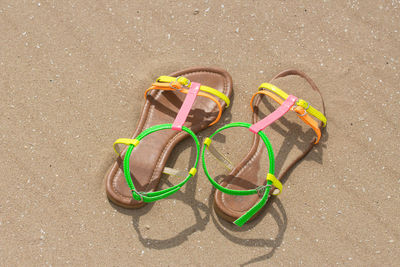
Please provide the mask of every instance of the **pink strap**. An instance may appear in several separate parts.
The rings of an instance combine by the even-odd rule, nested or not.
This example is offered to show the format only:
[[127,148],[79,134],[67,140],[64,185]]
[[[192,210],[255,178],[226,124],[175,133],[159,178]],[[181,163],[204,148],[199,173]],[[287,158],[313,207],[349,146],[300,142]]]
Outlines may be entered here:
[[291,107],[297,102],[298,98],[292,95],[289,95],[279,108],[278,108],[272,113],[263,119],[252,125],[249,129],[251,131],[256,134],[267,127],[275,121],[281,117],[290,110]]
[[181,131],[182,127],[185,122],[193,104],[200,89],[201,83],[191,82],[191,85],[189,89],[187,94],[174,122],[173,121],[172,129],[174,130]]

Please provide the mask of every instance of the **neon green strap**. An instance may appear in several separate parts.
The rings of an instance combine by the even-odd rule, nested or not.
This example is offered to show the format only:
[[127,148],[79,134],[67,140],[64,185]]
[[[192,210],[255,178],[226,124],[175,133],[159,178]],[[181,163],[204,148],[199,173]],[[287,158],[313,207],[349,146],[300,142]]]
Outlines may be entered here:
[[273,151],[272,146],[270,142],[265,133],[261,131],[257,133],[261,138],[267,148],[268,155],[269,159],[269,169],[267,177],[267,184],[259,187],[255,189],[245,190],[235,190],[226,188],[222,186],[213,179],[211,177],[208,171],[205,161],[205,149],[210,146],[212,137],[213,137],[220,132],[226,129],[234,127],[241,127],[250,128],[252,124],[241,122],[237,122],[235,123],[231,123],[224,126],[215,131],[210,137],[205,139],[201,156],[202,158],[202,165],[205,173],[208,179],[214,187],[226,194],[235,195],[250,195],[263,193],[261,200],[257,203],[243,215],[234,222],[236,225],[241,226],[245,223],[265,205],[268,199],[271,185],[275,185],[281,192],[282,186],[279,181],[275,178],[274,174],[275,170],[275,164]]
[[[299,98],[295,105],[297,105],[302,107],[310,114],[321,121],[322,122],[324,127],[326,126],[327,119],[326,118],[322,113],[313,107],[306,101],[300,98]],[[261,90],[266,89],[275,93],[285,100],[287,99],[289,95],[281,89],[274,85],[269,83],[263,83],[259,86],[258,90]]]
[[150,134],[158,131],[172,128],[172,124],[162,124],[160,125],[156,125],[149,128],[140,133],[135,139],[119,139],[113,144],[125,144],[129,145],[124,158],[123,163],[123,167],[125,178],[129,187],[131,190],[133,198],[138,201],[151,202],[162,199],[171,195],[177,191],[192,177],[196,174],[199,159],[200,151],[200,144],[198,139],[194,132],[188,128],[183,125],[182,130],[190,134],[195,141],[196,147],[197,152],[194,166],[189,172],[186,178],[181,182],[169,188],[158,191],[152,192],[138,192],[135,187],[131,177],[130,166],[129,162],[133,148],[138,145],[140,141],[145,137]]
[[[230,103],[230,100],[226,95],[219,91],[213,88],[203,85],[201,85],[200,90],[201,91],[214,95],[218,97],[223,100],[226,104],[226,107],[229,107]],[[181,84],[189,87],[191,83],[190,80],[184,77],[180,76],[181,77],[161,76],[159,77],[158,77],[156,81],[159,82],[169,83],[175,81],[177,81],[181,83]]]

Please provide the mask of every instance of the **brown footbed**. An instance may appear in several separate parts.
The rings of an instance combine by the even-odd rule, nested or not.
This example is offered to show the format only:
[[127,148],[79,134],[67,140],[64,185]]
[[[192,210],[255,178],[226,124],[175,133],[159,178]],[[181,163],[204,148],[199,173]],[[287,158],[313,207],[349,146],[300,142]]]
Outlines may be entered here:
[[[190,135],[184,131],[180,132],[172,130],[164,130],[147,135],[133,151],[130,160],[130,168],[133,182],[138,191],[150,192],[156,190],[160,181],[164,167],[169,156],[176,144]],[[186,94],[178,92],[152,90],[148,95],[137,126],[132,138],[134,138],[144,130],[155,125],[169,123],[173,122],[182,104]],[[126,149],[111,167],[106,175],[106,192],[108,197],[113,203],[126,208],[139,208],[147,203],[134,200],[125,179],[122,164]],[[220,91],[230,98],[232,91],[232,79],[228,72],[219,68],[201,67],[187,69],[172,73],[168,76],[183,76],[192,81],[206,85]],[[216,119],[219,110],[216,104],[209,99],[202,97],[197,97],[193,106],[184,125],[196,133],[208,127],[210,123]],[[226,106],[225,102],[218,98],[224,111]]]
[[[265,185],[266,181],[264,177],[259,177],[258,173],[260,161],[264,148],[264,144],[260,140],[259,135],[254,135],[252,147],[249,152],[245,157],[223,180],[220,184],[224,187],[236,190],[245,190],[254,189],[260,185]],[[226,194],[218,190],[215,191],[213,207],[219,216],[228,221],[233,222],[244,214],[262,198],[258,195],[240,196]],[[290,75],[296,75],[302,77],[311,85],[312,89],[320,95],[322,103],[322,111],[325,116],[325,105],[320,91],[314,82],[303,72],[296,70],[286,70],[275,76],[270,82],[276,79]],[[277,178],[280,180],[302,159],[311,151],[315,144],[314,143],[316,139],[313,139],[307,148],[284,169]],[[258,113],[258,107],[262,100],[262,96],[255,99],[254,104],[253,123],[256,123],[260,119]],[[323,131],[322,124],[320,121],[319,126],[322,134]],[[259,213],[258,211],[249,221],[253,220]],[[270,191],[270,195],[274,191],[274,187]]]

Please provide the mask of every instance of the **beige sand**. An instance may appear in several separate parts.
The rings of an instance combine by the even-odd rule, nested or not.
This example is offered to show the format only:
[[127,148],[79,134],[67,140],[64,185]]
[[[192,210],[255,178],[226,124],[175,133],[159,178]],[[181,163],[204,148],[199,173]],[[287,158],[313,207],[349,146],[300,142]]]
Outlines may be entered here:
[[[273,1],[173,1],[168,4],[159,1],[6,1],[0,2],[0,165],[0,253],[1,265],[134,265],[250,265],[254,266],[277,265],[400,265],[399,199],[400,177],[399,167],[400,41],[400,3],[392,1],[307,1],[302,4]],[[104,174],[114,159],[112,144],[117,137],[128,137],[133,131],[143,103],[142,92],[156,76],[191,66],[216,66],[227,69],[233,76],[235,94],[232,107],[224,116],[224,121],[250,121],[249,99],[259,84],[285,68],[298,68],[309,74],[320,87],[325,97],[329,122],[327,134],[320,145],[290,175],[286,181],[283,194],[271,202],[259,219],[240,230],[218,219],[211,207],[211,187],[202,171],[178,195],[134,211],[117,208],[107,200],[103,183]],[[191,153],[185,142],[178,150],[183,151],[176,165],[187,167],[187,162],[180,163]],[[297,85],[295,78],[280,83],[289,91]],[[205,137],[215,127],[199,135]],[[277,152],[281,144],[275,141]]]

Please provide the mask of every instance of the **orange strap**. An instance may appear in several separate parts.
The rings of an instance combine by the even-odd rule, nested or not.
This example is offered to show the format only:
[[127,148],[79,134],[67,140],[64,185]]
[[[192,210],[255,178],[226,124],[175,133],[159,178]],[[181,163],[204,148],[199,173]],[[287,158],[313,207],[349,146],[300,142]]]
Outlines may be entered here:
[[[293,109],[297,114],[297,115],[302,121],[308,125],[313,129],[317,136],[315,143],[316,145],[319,141],[321,136],[321,131],[319,127],[318,128],[318,123],[309,115],[308,114],[303,107],[297,106]],[[285,101],[275,94],[269,91],[263,90],[257,92],[252,96],[250,105],[253,112],[254,112],[253,103],[253,101],[256,95],[262,94],[266,95],[270,97],[276,102],[281,105]]]
[[[186,94],[188,93],[188,89],[182,87],[182,84],[178,82],[165,83],[161,83],[157,82],[153,83],[151,87],[147,89],[144,93],[145,98],[147,98],[147,93],[151,90],[157,90],[174,91],[178,91]],[[218,122],[221,117],[222,113],[222,109],[221,105],[218,100],[211,95],[203,92],[199,91],[197,95],[200,96],[205,97],[211,100],[216,103],[219,109],[219,112],[216,119],[211,123],[208,125],[210,126]]]

